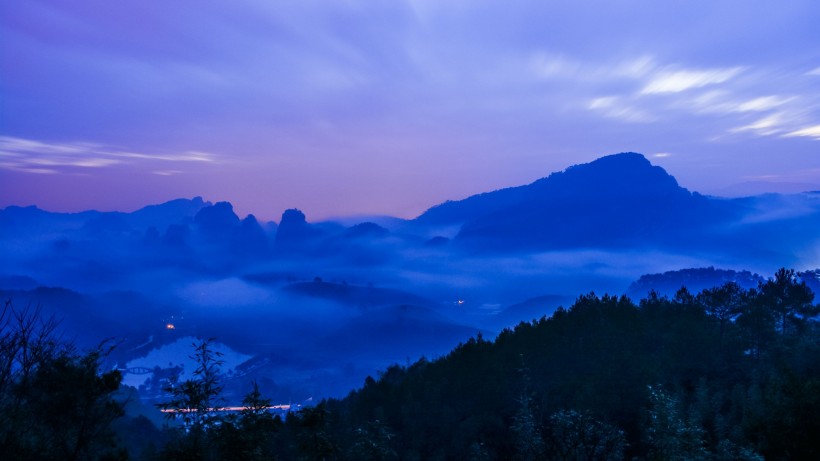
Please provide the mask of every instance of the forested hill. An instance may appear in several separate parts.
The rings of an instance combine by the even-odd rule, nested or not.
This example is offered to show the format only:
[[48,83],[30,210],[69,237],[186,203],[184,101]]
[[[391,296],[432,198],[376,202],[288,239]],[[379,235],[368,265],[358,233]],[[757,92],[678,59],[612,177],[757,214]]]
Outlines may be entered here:
[[[101,348],[84,355],[53,337],[54,323],[37,321],[36,312],[13,310],[8,302],[0,317],[0,356],[21,366],[0,370],[0,438],[6,459],[275,460],[793,460],[820,459],[820,327],[813,292],[793,271],[783,269],[751,290],[732,282],[694,294],[682,288],[671,299],[652,292],[637,304],[626,297],[583,295],[568,309],[559,309],[551,316],[504,331],[494,341],[472,338],[442,358],[391,367],[342,400],[327,400],[281,418],[270,413],[272,401],[253,385],[238,413],[224,412],[218,354],[207,339],[194,347],[198,367],[191,378],[167,388],[168,399],[160,405],[171,419],[162,433],[143,416],[124,410],[123,397],[115,395],[121,375],[118,369],[99,374],[106,354]],[[30,350],[37,351],[31,363],[23,361]]]
[[816,317],[818,310],[810,290],[789,271],[783,270],[756,289],[746,290],[732,283],[694,295],[683,289],[673,299],[651,295],[637,304],[625,297],[584,295],[570,308],[502,333],[494,341],[474,338],[434,362],[422,360],[408,367],[394,366],[342,400],[326,401],[311,413],[316,420],[310,430],[328,440],[335,453],[349,453],[363,437],[376,452],[390,455],[389,459],[699,459],[797,459],[820,459],[820,442],[820,333]]

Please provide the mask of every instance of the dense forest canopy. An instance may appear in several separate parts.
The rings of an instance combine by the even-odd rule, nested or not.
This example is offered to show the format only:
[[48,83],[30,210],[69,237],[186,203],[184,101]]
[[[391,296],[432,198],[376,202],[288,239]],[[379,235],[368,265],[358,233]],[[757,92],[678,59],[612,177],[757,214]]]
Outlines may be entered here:
[[[3,327],[2,424],[0,432],[5,450],[14,459],[30,459],[34,451],[62,449],[38,442],[44,434],[62,434],[75,424],[78,411],[89,411],[100,427],[77,447],[78,455],[62,459],[113,459],[126,456],[125,450],[117,451],[111,427],[119,427],[119,444],[125,439],[133,459],[393,459],[398,460],[569,459],[817,459],[820,453],[820,334],[813,291],[791,270],[782,269],[750,290],[732,282],[694,294],[683,287],[671,298],[651,292],[637,303],[624,296],[582,294],[569,308],[502,332],[495,340],[473,337],[442,358],[392,366],[342,399],[331,399],[281,418],[266,411],[271,401],[250,384],[241,413],[220,412],[219,359],[205,340],[193,351],[201,366],[192,378],[169,388],[169,399],[164,405],[171,423],[164,433],[144,429],[144,420],[126,415],[127,424],[108,424],[123,413],[114,393],[119,378],[116,372],[99,373],[101,350],[84,355],[69,348],[38,346],[50,352],[24,367],[20,328],[35,324],[6,307]],[[42,394],[50,382],[61,381],[60,371],[94,386],[64,386],[63,391],[87,398],[88,406],[52,406],[47,413],[19,409],[67,396]],[[147,436],[137,443],[123,434],[139,430]],[[66,422],[60,427],[43,426],[45,416]],[[50,339],[51,329],[39,330]]]

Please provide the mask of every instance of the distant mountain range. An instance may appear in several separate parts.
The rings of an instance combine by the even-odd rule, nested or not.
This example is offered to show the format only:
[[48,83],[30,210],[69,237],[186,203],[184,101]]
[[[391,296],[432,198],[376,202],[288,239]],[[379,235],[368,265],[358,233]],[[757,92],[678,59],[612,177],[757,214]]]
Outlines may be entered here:
[[[394,221],[394,234],[404,238],[427,235],[423,240],[437,247],[451,242],[440,238],[429,242],[429,234],[438,228],[458,229],[451,244],[470,251],[537,251],[578,248],[658,248],[688,251],[715,250],[766,256],[789,256],[815,246],[820,238],[820,192],[782,196],[773,194],[732,199],[705,196],[680,187],[676,179],[638,153],[622,153],[604,157],[587,164],[573,166],[527,185],[484,193],[434,206],[412,221]],[[43,234],[70,233],[81,238],[106,238],[138,235],[177,244],[197,244],[191,241],[199,236],[201,243],[220,243],[246,256],[270,251],[283,254],[325,253],[358,245],[369,239],[383,239],[392,232],[375,223],[359,223],[353,226],[332,223],[312,224],[301,211],[294,209],[284,211],[280,223],[259,223],[252,215],[240,220],[228,202],[211,203],[198,197],[149,206],[132,213],[107,212],[51,213],[32,207],[8,207],[0,211],[0,237],[9,238]]]
[[[366,374],[396,360],[444,353],[479,331],[488,334],[546,315],[591,290],[642,297],[651,289],[670,296],[684,283],[692,292],[731,280],[753,288],[762,278],[752,272],[686,268],[708,266],[745,268],[769,275],[780,265],[803,270],[820,267],[820,193],[774,194],[729,199],[706,196],[682,188],[672,176],[637,153],[621,153],[565,169],[529,184],[438,204],[411,221],[381,216],[368,221],[345,220],[313,222],[299,209],[285,210],[279,223],[258,221],[253,215],[239,217],[229,202],[211,202],[198,197],[149,206],[131,213],[109,212],[53,213],[34,207],[10,207],[0,210],[0,298],[13,299],[16,306],[43,306],[43,312],[63,319],[67,331],[89,345],[111,336],[124,340],[114,358],[124,363],[188,336],[214,336],[234,350],[253,357],[248,366],[256,378],[275,380],[277,387],[328,393],[346,391]],[[820,291],[820,271],[806,271],[801,277]],[[358,361],[351,366],[347,354],[356,354]]]

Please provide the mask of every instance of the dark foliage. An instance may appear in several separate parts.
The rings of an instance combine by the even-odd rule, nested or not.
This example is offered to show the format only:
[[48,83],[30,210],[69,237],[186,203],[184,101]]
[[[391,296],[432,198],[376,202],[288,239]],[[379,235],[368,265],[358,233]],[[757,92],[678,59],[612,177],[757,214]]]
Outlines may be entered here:
[[326,401],[281,421],[265,415],[263,399],[256,388],[245,398],[250,410],[238,416],[226,417],[204,434],[209,440],[212,459],[259,459],[361,460],[365,459],[394,460],[588,459],[705,460],[816,459],[820,456],[820,421],[820,338],[812,292],[785,268],[755,289],[744,289],[732,282],[694,295],[683,288],[671,299],[651,293],[637,305],[626,297],[583,295],[569,309],[558,309],[553,316],[505,330],[492,342],[478,336],[460,345],[447,356],[434,361],[422,360],[406,367],[392,366],[344,399]]
[[683,289],[672,300],[652,293],[637,305],[625,297],[583,295],[567,310],[560,309],[552,316],[505,331],[493,342],[473,338],[436,362],[421,361],[406,368],[394,366],[345,399],[327,402],[327,409],[339,422],[332,432],[339,442],[352,440],[346,429],[377,421],[393,432],[392,447],[404,459],[471,459],[477,446],[490,459],[535,459],[616,459],[635,457],[650,459],[757,459],[761,454],[768,459],[806,459],[818,456],[820,443],[811,437],[820,431],[816,416],[820,411],[820,338],[810,291],[787,270],[782,270],[756,289],[745,290],[732,283],[694,295]]
[[[478,335],[438,360],[390,367],[344,399],[325,401],[282,419],[269,413],[270,402],[255,384],[245,398],[242,412],[220,412],[220,359],[207,340],[193,346],[198,367],[192,378],[169,389],[172,425],[162,437],[143,419],[133,418],[117,426],[163,443],[130,454],[141,459],[180,460],[481,460],[588,459],[703,460],[817,459],[820,455],[820,333],[813,293],[793,271],[782,269],[773,277],[748,290],[732,282],[694,294],[682,287],[672,299],[651,292],[637,304],[626,297],[583,295],[568,309],[559,308],[553,315],[503,331],[493,342]],[[8,307],[4,312],[0,372],[0,442],[7,459],[124,459],[128,454],[117,445],[112,423],[124,413],[112,396],[121,381],[118,372],[98,372],[104,349],[82,354],[54,338],[54,323],[40,320],[36,313],[17,313]],[[141,445],[130,439],[128,448]]]
[[42,317],[37,309],[16,310],[9,301],[0,312],[0,452],[5,460],[111,460],[126,459],[127,452],[118,446],[112,423],[123,415],[123,405],[113,397],[122,379],[119,371],[100,372],[101,363],[109,350],[101,347],[86,353],[79,353],[73,345],[62,340],[56,333],[57,323],[53,320]]

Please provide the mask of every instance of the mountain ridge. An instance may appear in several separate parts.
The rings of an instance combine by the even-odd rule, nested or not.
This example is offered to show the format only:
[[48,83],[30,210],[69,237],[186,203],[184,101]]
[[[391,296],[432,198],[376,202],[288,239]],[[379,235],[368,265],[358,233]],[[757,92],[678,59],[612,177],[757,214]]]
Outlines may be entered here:
[[600,247],[625,247],[647,242],[662,243],[699,234],[706,228],[738,217],[742,210],[732,202],[714,200],[681,187],[663,168],[653,165],[641,154],[628,152],[601,157],[593,162],[572,166],[526,185],[472,196],[458,202],[447,202],[432,208],[418,217],[416,222],[439,224],[462,225],[455,240],[466,247],[495,250],[554,249],[589,246]]
[[[626,152],[601,157],[589,163],[574,165],[527,184],[474,195],[461,200],[444,202],[430,208],[415,219],[401,222],[391,229],[378,229],[372,225],[348,230],[348,236],[358,235],[356,246],[360,250],[365,243],[389,237],[416,247],[437,237],[438,248],[462,249],[471,252],[492,252],[546,251],[576,248],[651,248],[689,251],[730,249],[738,253],[744,246],[760,252],[772,247],[756,238],[762,232],[793,254],[795,250],[785,237],[794,233],[811,247],[816,239],[808,229],[820,221],[820,202],[807,195],[750,197],[731,199],[706,196],[681,187],[674,177],[639,153]],[[329,249],[355,251],[351,239],[339,239],[338,234],[349,226],[331,222],[309,222],[300,210],[286,209],[279,224],[266,223],[264,228],[248,216],[242,222],[247,232],[242,233],[230,202],[209,202],[197,197],[147,206],[130,213],[89,211],[78,213],[53,213],[34,207],[10,207],[0,210],[0,235],[11,237],[25,236],[25,232],[63,233],[65,238],[80,237],[82,232],[93,238],[114,238],[141,233],[156,240],[156,235],[178,236],[175,241],[185,243],[188,228],[199,228],[200,233],[219,240],[241,240],[256,241],[256,245],[245,245],[245,253],[265,250],[284,257],[312,254]],[[213,224],[223,230],[208,233],[202,224]],[[225,215],[211,223],[203,218]],[[784,210],[799,210],[798,214],[783,214]],[[368,258],[378,262],[384,258]],[[375,230],[370,233],[355,230]]]

